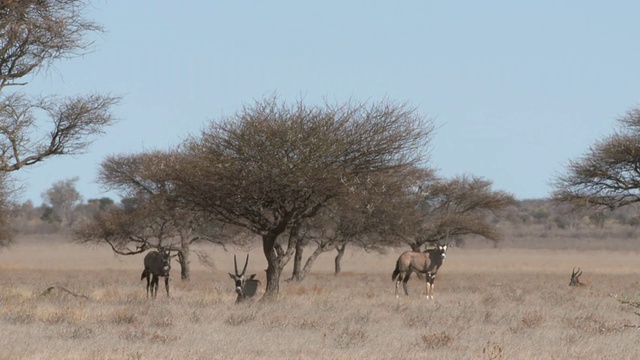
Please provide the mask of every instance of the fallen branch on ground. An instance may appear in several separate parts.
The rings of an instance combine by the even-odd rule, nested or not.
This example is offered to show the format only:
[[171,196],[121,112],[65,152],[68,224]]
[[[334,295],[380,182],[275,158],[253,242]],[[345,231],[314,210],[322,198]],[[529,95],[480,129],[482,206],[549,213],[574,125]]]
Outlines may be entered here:
[[[628,305],[633,307],[636,308],[640,308],[640,301],[633,301],[621,299],[618,298],[617,295],[609,294],[610,298],[611,297],[622,304]],[[636,311],[633,313],[639,316],[640,316],[640,312]],[[640,326],[626,326],[625,324],[625,327],[633,327],[640,328]]]
[[631,328],[640,329],[640,325],[624,324],[623,327],[626,328]]
[[636,308],[640,308],[640,301],[632,301],[628,300],[620,299],[615,295],[610,294],[609,296],[613,298],[622,304],[630,305],[631,306]]
[[59,289],[60,290],[70,294],[75,297],[83,297],[81,298],[89,299],[89,297],[83,294],[79,294],[68,289],[62,286],[50,286],[39,296],[43,296],[48,294],[55,289]]

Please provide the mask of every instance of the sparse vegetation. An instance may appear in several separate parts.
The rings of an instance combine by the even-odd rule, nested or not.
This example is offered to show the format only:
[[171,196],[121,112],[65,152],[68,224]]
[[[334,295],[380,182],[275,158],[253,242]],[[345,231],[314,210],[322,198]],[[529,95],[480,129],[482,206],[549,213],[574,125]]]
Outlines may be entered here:
[[[640,299],[637,262],[633,254],[610,251],[599,252],[566,250],[548,251],[513,249],[451,249],[438,283],[438,299],[427,301],[421,293],[395,300],[393,283],[388,277],[398,253],[380,255],[351,250],[346,252],[343,275],[334,276],[332,259],[319,259],[316,273],[310,274],[305,282],[285,282],[278,302],[235,304],[235,294],[226,274],[234,263],[227,253],[216,251],[213,256],[220,269],[213,270],[201,264],[194,265],[191,282],[174,281],[172,298],[158,297],[155,301],[147,300],[139,279],[139,257],[114,257],[107,248],[92,249],[76,244],[19,240],[10,251],[0,252],[0,318],[2,357],[14,359],[86,359],[215,358],[378,359],[399,358],[460,359],[633,359],[640,353],[637,348],[639,319],[636,308],[618,300],[633,301]],[[576,291],[567,285],[567,275],[576,261],[586,265],[592,285],[584,291]],[[248,270],[253,272],[266,265],[265,259],[257,259]],[[87,297],[77,296],[65,291],[43,292],[53,285]],[[32,254],[42,254],[46,246],[46,263]]]

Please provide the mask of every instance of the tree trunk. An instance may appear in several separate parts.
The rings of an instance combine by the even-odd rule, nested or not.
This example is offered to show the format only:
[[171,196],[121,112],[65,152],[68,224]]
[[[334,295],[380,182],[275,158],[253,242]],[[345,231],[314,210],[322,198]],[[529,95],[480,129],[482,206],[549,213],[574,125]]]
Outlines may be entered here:
[[305,265],[303,269],[299,273],[298,279],[295,280],[299,282],[300,282],[306,278],[318,256],[324,252],[322,246],[318,246],[314,251],[309,257],[305,263]]
[[295,249],[294,261],[293,268],[292,276],[291,280],[296,281],[301,281],[305,275],[301,275],[302,267],[302,263],[304,248],[307,242],[302,240],[303,239],[298,239]]
[[265,292],[263,296],[263,300],[275,300],[279,292],[279,281],[282,270],[280,266],[280,259],[275,249],[275,243],[277,236],[270,233],[263,235],[263,249],[268,265],[266,272],[266,285]]
[[178,261],[181,266],[181,280],[190,280],[190,249],[188,244],[183,244],[180,251],[178,253]]
[[337,244],[336,249],[338,253],[336,256],[334,261],[335,265],[335,273],[336,275],[341,273],[341,261],[344,255],[346,247],[346,243],[344,244],[338,245]]

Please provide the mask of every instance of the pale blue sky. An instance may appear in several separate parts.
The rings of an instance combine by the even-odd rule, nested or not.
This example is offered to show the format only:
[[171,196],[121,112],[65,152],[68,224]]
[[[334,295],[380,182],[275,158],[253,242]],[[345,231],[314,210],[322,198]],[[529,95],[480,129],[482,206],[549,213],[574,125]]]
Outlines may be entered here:
[[113,110],[120,120],[83,155],[53,159],[16,175],[27,183],[20,200],[32,199],[37,206],[42,202],[41,195],[53,182],[79,176],[78,189],[85,199],[116,195],[105,193],[95,181],[99,163],[108,155],[168,148],[201,129],[206,121],[235,113],[242,105],[276,92],[285,100],[301,98],[314,103],[325,97],[339,101],[350,99],[377,101],[383,98],[410,102],[436,123],[431,162],[446,177],[468,173],[493,180],[495,189],[510,192],[520,199],[548,197],[552,180],[569,160],[583,154],[594,141],[614,131],[615,119],[640,102],[640,2],[634,1],[275,1],[136,1],[96,0],[87,15],[104,26],[108,33],[95,37],[95,51],[80,58],[56,63],[55,67],[34,77],[24,90],[42,94],[73,94],[97,91],[123,95],[125,100]]

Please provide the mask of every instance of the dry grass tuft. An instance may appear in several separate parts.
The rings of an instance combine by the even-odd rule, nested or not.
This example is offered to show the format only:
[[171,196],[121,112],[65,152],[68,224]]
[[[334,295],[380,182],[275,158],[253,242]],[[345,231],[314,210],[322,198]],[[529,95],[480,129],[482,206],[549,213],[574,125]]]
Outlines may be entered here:
[[244,313],[245,312],[242,312],[238,313],[233,313],[228,316],[227,317],[224,322],[226,324],[233,326],[238,326],[246,324],[251,322],[255,320],[256,318],[256,314],[252,312]]
[[421,336],[421,342],[420,344],[428,349],[437,349],[451,346],[453,343],[453,336],[444,331],[441,332],[429,334]]
[[503,359],[504,357],[503,347],[500,344],[493,342],[488,341],[482,350],[482,359],[485,360],[496,360]]
[[365,328],[361,326],[347,326],[337,331],[334,335],[334,341],[336,346],[340,349],[345,349],[363,346],[369,338]]
[[5,306],[5,310],[3,316],[3,321],[6,321],[12,324],[20,324],[25,325],[34,323],[36,320],[36,312],[35,305],[30,304],[26,305],[13,307]]
[[129,308],[125,309],[119,309],[114,312],[112,318],[114,324],[121,325],[129,325],[139,323],[141,323],[141,320],[138,314],[132,309]]

